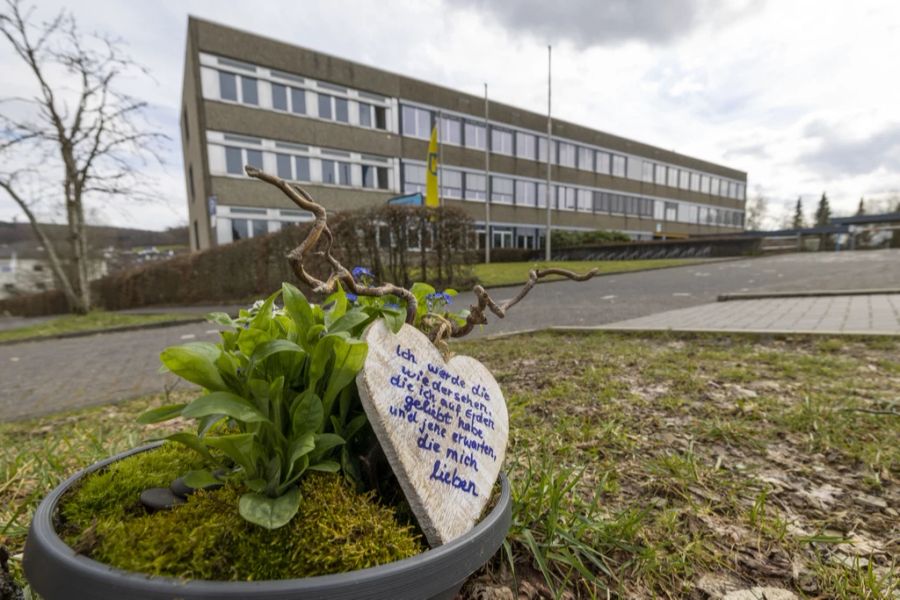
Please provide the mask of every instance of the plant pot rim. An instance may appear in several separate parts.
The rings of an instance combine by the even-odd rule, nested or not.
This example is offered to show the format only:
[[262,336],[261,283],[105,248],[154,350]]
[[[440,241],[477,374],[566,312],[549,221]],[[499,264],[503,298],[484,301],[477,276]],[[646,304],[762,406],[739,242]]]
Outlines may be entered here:
[[43,499],[34,513],[25,546],[23,565],[27,579],[36,591],[48,600],[63,598],[119,599],[125,597],[137,599],[168,599],[257,598],[271,600],[302,598],[312,600],[330,598],[339,600],[389,598],[452,598],[467,577],[490,559],[503,543],[511,521],[511,494],[508,480],[504,473],[500,473],[501,493],[495,507],[470,531],[451,542],[399,561],[355,571],[296,579],[249,581],[186,580],[124,571],[78,554],[59,537],[53,525],[58,506],[63,496],[82,478],[124,458],[159,447],[164,442],[155,442],[110,457],[83,469],[60,484]]

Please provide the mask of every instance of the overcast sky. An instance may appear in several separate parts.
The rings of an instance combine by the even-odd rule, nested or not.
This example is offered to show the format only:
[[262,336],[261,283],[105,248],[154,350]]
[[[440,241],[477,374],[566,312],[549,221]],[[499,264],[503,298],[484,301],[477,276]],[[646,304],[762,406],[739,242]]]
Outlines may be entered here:
[[[152,71],[153,79],[134,78],[124,82],[129,93],[148,99],[151,119],[171,138],[166,147],[164,167],[151,170],[160,201],[151,204],[120,202],[113,208],[95,203],[91,215],[105,223],[158,229],[187,223],[178,124],[187,15],[193,15],[479,95],[487,81],[492,99],[540,112],[546,111],[546,45],[553,44],[553,116],[746,171],[750,197],[760,193],[769,199],[770,225],[780,225],[783,213],[802,195],[808,217],[822,191],[828,192],[834,213],[854,212],[860,197],[885,199],[900,194],[900,4],[886,0],[814,0],[721,2],[714,0],[450,0],[354,2],[340,0],[263,2],[193,1],[146,2],[42,0],[38,13],[47,17],[64,6],[72,10],[82,29],[102,31],[123,37],[131,54]],[[18,67],[8,47],[0,43],[0,70],[4,88],[22,94],[34,89],[26,71]],[[0,195],[0,221],[19,214],[10,200]]]

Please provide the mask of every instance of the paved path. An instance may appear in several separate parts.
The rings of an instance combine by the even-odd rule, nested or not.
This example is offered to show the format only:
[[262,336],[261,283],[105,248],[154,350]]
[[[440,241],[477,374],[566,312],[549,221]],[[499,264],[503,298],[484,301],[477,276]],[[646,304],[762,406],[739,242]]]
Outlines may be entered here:
[[875,295],[780,298],[731,301],[714,303],[660,313],[601,326],[602,329],[619,330],[725,331],[734,332],[845,334],[879,334],[900,335],[900,294],[881,294]]
[[[832,254],[828,253],[786,255],[738,261],[709,263],[647,272],[602,277],[585,283],[564,282],[541,284],[502,321],[490,316],[490,323],[480,335],[553,326],[594,326],[647,316],[656,313],[714,302],[719,293],[800,289],[840,289],[900,287],[900,250]],[[145,394],[161,392],[172,377],[157,374],[159,352],[166,346],[192,340],[217,340],[214,327],[206,322],[156,329],[104,334],[68,339],[39,341],[0,346],[0,421],[122,400]],[[497,300],[511,296],[517,289],[505,288],[493,293]],[[472,299],[463,295],[455,305],[467,305]]]

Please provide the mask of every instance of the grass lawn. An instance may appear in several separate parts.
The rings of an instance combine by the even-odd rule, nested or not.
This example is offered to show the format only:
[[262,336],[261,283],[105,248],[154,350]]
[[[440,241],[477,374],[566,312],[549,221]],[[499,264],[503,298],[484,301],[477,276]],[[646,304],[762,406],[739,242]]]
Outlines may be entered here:
[[[651,260],[603,261],[572,261],[528,262],[478,264],[473,267],[473,274],[481,285],[485,287],[492,287],[519,284],[527,281],[529,271],[534,268],[561,268],[583,273],[593,268],[598,268],[600,273],[618,273],[668,267],[672,267],[700,263],[703,259],[655,259]],[[555,276],[543,280],[561,279]]]
[[202,315],[174,313],[148,314],[129,314],[100,311],[95,311],[83,316],[69,315],[18,328],[0,331],[0,342],[33,338],[45,337],[82,331],[97,330],[129,326],[141,325],[167,321],[195,319]]
[[[507,463],[516,503],[507,548],[465,586],[465,598],[717,598],[728,587],[774,586],[807,598],[893,598],[898,588],[900,485],[899,342],[891,339],[726,336],[681,334],[541,333],[495,340],[453,344],[453,351],[478,357],[492,370],[505,392],[510,411],[510,436]],[[49,489],[77,469],[172,429],[176,422],[148,428],[135,424],[135,417],[146,408],[184,400],[186,391],[114,405],[0,426],[0,543],[10,547],[13,572],[20,575],[21,550],[32,510]]]

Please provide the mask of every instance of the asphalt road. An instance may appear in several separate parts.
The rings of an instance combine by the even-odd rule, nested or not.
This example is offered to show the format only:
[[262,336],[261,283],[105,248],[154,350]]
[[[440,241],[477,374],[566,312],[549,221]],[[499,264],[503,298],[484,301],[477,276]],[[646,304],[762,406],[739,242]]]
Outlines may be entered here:
[[[578,326],[599,325],[711,302],[721,293],[823,289],[900,288],[900,250],[866,252],[800,254],[703,264],[653,271],[602,277],[584,283],[562,282],[537,285],[523,302],[513,308],[507,318],[501,321],[490,315],[490,324],[475,336],[554,326]],[[174,378],[158,374],[158,354],[165,346],[195,340],[217,340],[215,327],[203,322],[164,328],[0,345],[0,422],[63,410],[124,400],[145,394],[161,392]],[[496,301],[512,296],[517,288],[503,288],[492,292]],[[471,294],[462,294],[456,302],[465,306],[472,300]]]

